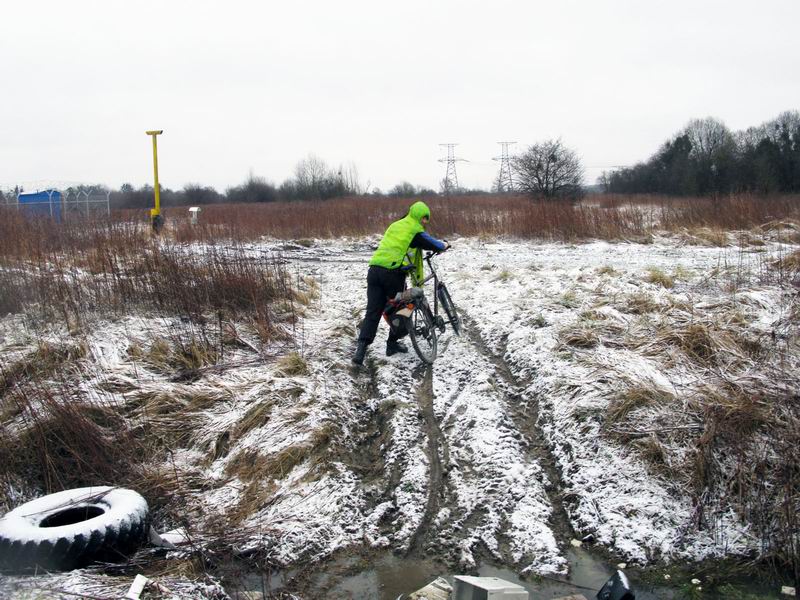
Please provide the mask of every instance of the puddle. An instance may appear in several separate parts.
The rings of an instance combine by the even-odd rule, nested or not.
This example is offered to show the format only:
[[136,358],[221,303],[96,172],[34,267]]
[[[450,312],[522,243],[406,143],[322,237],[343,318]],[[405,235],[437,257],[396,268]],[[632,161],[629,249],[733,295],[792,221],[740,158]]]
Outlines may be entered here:
[[[453,574],[447,567],[433,561],[401,558],[389,553],[376,558],[366,570],[350,575],[343,573],[339,575],[327,573],[312,579],[312,585],[307,591],[312,594],[316,591],[325,593],[319,597],[367,600],[395,600],[424,586],[441,575],[452,584]],[[572,574],[570,583],[541,578],[520,579],[515,572],[507,568],[484,564],[478,568],[478,575],[496,577],[521,585],[531,593],[531,598],[536,600],[557,598],[573,594],[583,593],[587,598],[592,598],[613,573],[614,569],[600,561],[584,550],[579,549],[567,552]],[[673,598],[673,592],[667,589],[658,589],[647,592],[637,588],[637,599],[646,600]],[[332,572],[345,566],[331,564]]]
[[[319,566],[319,570],[303,576],[302,582],[293,580],[295,573],[274,573],[268,578],[252,574],[240,581],[239,590],[270,591],[275,592],[282,588],[297,593],[304,598],[328,598],[340,600],[397,600],[421,588],[440,576],[452,583],[454,574],[447,566],[430,559],[405,558],[386,551],[361,556],[353,555],[335,558]],[[530,592],[530,600],[549,600],[580,593],[590,600],[594,599],[597,592],[617,568],[582,548],[571,548],[567,553],[571,574],[568,582],[551,578],[531,577],[523,580],[511,569],[486,563],[477,568],[477,575],[496,577],[518,584]],[[637,600],[675,600],[686,597],[685,590],[678,586],[656,586],[640,581],[636,570],[626,572],[636,593]],[[736,587],[738,591],[750,594],[749,598],[776,598],[775,591],[755,583],[739,581]],[[731,597],[706,591],[704,599],[722,599]],[[233,599],[237,595],[229,590]]]
[[395,600],[400,596],[420,589],[442,574],[444,567],[432,561],[422,559],[402,558],[390,553],[383,553],[373,559],[367,569],[351,575],[324,574],[317,578],[312,578],[312,584],[308,591],[308,598],[314,597],[315,592],[324,591],[324,597],[342,599],[375,600]]
[[[488,565],[482,565],[478,570],[479,576],[486,576],[497,577],[520,585],[530,592],[531,599],[537,600],[558,598],[574,594],[582,594],[592,600],[599,590],[615,571],[615,567],[606,564],[582,549],[573,549],[567,552],[567,557],[570,564],[570,582],[562,582],[547,578],[532,578],[525,580],[520,579],[516,572],[507,568]],[[637,600],[649,600],[673,598],[676,592],[665,588],[647,589],[638,586],[634,577],[629,577],[636,593]]]

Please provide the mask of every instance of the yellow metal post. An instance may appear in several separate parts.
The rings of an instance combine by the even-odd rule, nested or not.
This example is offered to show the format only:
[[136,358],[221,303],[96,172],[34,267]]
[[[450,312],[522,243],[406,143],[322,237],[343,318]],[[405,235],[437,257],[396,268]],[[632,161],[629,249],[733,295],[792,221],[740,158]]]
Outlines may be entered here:
[[151,222],[153,223],[154,229],[158,230],[162,221],[160,207],[160,189],[158,175],[157,148],[157,136],[163,133],[163,130],[152,130],[145,132],[152,137],[153,151],[154,177],[154,185],[155,207],[150,210]]

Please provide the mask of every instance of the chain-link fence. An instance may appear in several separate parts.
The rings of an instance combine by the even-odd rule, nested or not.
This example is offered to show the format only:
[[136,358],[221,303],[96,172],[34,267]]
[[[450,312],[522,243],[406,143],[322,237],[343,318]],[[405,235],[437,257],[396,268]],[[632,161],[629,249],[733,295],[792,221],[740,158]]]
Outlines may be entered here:
[[110,200],[111,192],[102,186],[86,186],[82,185],[77,187],[49,187],[35,191],[30,191],[21,186],[0,188],[0,205],[25,211],[32,214],[51,217],[60,220],[106,216],[110,215]]

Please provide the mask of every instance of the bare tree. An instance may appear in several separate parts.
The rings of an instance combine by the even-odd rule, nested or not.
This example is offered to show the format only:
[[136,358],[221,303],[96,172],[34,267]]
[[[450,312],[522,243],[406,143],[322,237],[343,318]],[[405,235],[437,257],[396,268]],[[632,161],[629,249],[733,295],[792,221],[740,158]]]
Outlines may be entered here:
[[578,155],[572,150],[564,146],[560,140],[550,140],[530,146],[524,153],[512,159],[512,166],[515,176],[515,181],[519,190],[533,196],[551,199],[556,198],[576,198],[582,196],[582,186],[584,171]]
[[389,190],[388,195],[398,197],[410,198],[416,195],[418,188],[414,185],[406,181],[404,181],[394,186],[394,187]]
[[692,150],[692,154],[700,158],[710,158],[718,152],[724,149],[731,148],[735,145],[733,135],[723,122],[712,117],[708,117],[703,119],[693,119],[685,127],[683,132],[688,138],[691,143]]
[[340,165],[339,169],[339,173],[341,173],[341,181],[346,193],[358,195],[363,194],[366,188],[362,187],[357,166],[352,161],[344,165]]
[[320,158],[313,154],[309,154],[306,158],[299,161],[295,168],[295,185],[302,196],[319,198],[322,186],[328,175],[328,168],[325,162]]
[[602,187],[604,193],[609,193],[611,189],[612,173],[605,170],[603,170],[600,176],[597,178],[596,183]]

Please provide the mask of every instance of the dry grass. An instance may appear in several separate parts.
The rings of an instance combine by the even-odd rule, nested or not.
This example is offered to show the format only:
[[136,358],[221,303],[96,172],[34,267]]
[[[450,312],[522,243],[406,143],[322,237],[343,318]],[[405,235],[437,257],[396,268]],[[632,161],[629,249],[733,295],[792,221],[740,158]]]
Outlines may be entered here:
[[[689,237],[703,244],[727,245],[726,231],[750,229],[775,220],[785,222],[800,217],[797,198],[792,196],[766,198],[743,194],[716,198],[672,198],[660,196],[604,196],[588,198],[584,203],[532,201],[528,198],[488,195],[445,198],[423,198],[432,209],[432,231],[443,237],[456,235],[482,237],[490,239],[500,236],[568,241],[595,239],[628,240],[644,243],[651,242],[654,228],[675,232],[690,231]],[[414,199],[347,198],[319,203],[273,203],[265,205],[223,205],[206,207],[203,214],[204,224],[194,228],[180,226],[177,238],[183,241],[231,236],[236,239],[254,239],[266,235],[285,239],[322,238],[382,233],[388,222],[403,215]]]
[[324,462],[324,453],[335,433],[336,429],[332,423],[327,423],[315,428],[307,439],[301,442],[289,445],[274,453],[264,453],[256,450],[248,449],[239,453],[226,463],[225,473],[229,476],[235,476],[246,482],[266,479],[279,480],[284,478],[297,466],[305,461],[313,459]]
[[648,270],[648,274],[646,278],[646,281],[669,289],[674,287],[674,279],[662,271],[661,269],[653,267]]
[[796,552],[798,539],[797,516],[800,505],[800,468],[797,458],[797,449],[800,442],[800,411],[794,395],[779,383],[778,371],[773,373],[774,381],[728,375],[728,379],[720,378],[719,372],[708,370],[703,381],[689,397],[679,398],[651,386],[633,385],[612,399],[603,426],[604,432],[620,443],[630,446],[654,473],[670,481],[677,493],[686,494],[692,498],[695,510],[692,526],[713,533],[721,526],[720,518],[729,510],[734,510],[759,538],[762,545],[758,560],[768,562],[780,570],[788,568],[791,573],[800,566]]
[[672,276],[673,280],[678,281],[687,281],[691,279],[693,275],[692,271],[686,268],[681,265],[675,266]]
[[548,323],[545,317],[541,314],[536,314],[527,319],[524,323],[527,326],[532,327],[537,329],[542,328],[548,326]]
[[575,290],[567,290],[562,293],[559,299],[558,297],[557,303],[562,306],[571,309],[579,307],[579,301],[578,296]]
[[[647,241],[656,227],[665,231],[682,232],[705,243],[727,244],[725,232],[763,227],[793,225],[800,216],[800,207],[795,196],[763,197],[741,194],[714,198],[672,198],[660,196],[604,196],[588,198],[584,203],[534,201],[520,196],[460,196],[447,199],[436,197],[423,198],[432,209],[432,232],[444,237],[456,235],[492,238],[503,236],[568,241],[596,239]],[[171,237],[178,244],[193,241],[215,242],[221,239],[244,241],[269,236],[290,240],[301,246],[313,245],[312,239],[381,234],[390,220],[401,217],[415,198],[388,198],[354,197],[320,202],[209,205],[204,208],[201,225],[190,227],[183,208],[165,209]],[[0,257],[41,261],[45,258],[68,253],[79,258],[79,265],[91,273],[105,275],[125,267],[125,258],[152,243],[144,211],[118,211],[111,220],[73,221],[58,225],[42,220],[29,221],[15,211],[0,207]],[[0,310],[14,299],[0,293]]]
[[627,297],[625,304],[621,309],[625,312],[632,314],[640,315],[655,312],[660,309],[660,305],[647,293],[640,292],[631,295]]
[[721,247],[726,247],[729,241],[727,233],[720,229],[706,227],[703,227],[681,232],[684,239],[688,244]]
[[661,389],[651,386],[646,386],[641,384],[637,384],[629,387],[619,393],[610,403],[607,410],[606,421],[606,426],[613,426],[623,420],[633,411],[640,408],[668,404],[674,401],[674,395]]
[[718,534],[726,529],[721,519],[732,509],[762,542],[759,559],[800,574],[798,515],[800,508],[800,465],[797,448],[800,441],[800,407],[793,364],[783,345],[797,343],[797,324],[787,325],[786,341],[767,337],[752,328],[740,305],[723,301],[698,313],[693,305],[666,305],[656,319],[641,319],[628,331],[627,349],[651,358],[669,372],[676,371],[678,384],[675,397],[648,383],[635,384],[611,397],[601,428],[605,435],[635,451],[657,476],[665,478],[677,493],[691,497],[695,510],[691,526]]
[[[621,239],[643,235],[643,224],[637,214],[611,213],[595,207],[575,205],[569,202],[536,202],[523,197],[481,195],[449,198],[423,198],[433,211],[432,229],[440,236],[458,235],[494,237],[501,235],[566,240],[597,238]],[[204,209],[202,226],[197,227],[179,226],[175,236],[180,240],[214,239],[227,235],[239,239],[254,239],[265,235],[285,239],[350,236],[383,233],[388,222],[403,216],[414,199],[348,198],[321,202],[272,203],[263,205],[241,205],[209,206]]]
[[83,341],[73,344],[55,344],[40,340],[37,349],[23,358],[7,366],[0,363],[0,398],[17,383],[25,379],[40,378],[54,374],[63,365],[85,357],[88,349]]
[[240,439],[248,433],[265,425],[271,417],[272,412],[276,399],[272,397],[268,397],[250,407],[246,414],[237,422],[233,435],[234,440]]
[[135,437],[113,404],[88,403],[80,400],[80,391],[69,381],[49,382],[35,380],[16,387],[12,395],[20,411],[14,422],[6,421],[0,424],[0,480],[3,484],[0,494],[0,504],[9,504],[8,491],[23,481],[28,486],[51,492],[73,487],[102,484],[119,485],[135,480],[143,465],[136,460],[144,456],[143,444]]
[[670,468],[669,470],[667,451],[656,435],[652,434],[651,435],[635,439],[632,443],[638,452],[640,457],[652,468],[657,472],[664,475],[672,475]]
[[596,272],[600,275],[616,276],[620,273],[612,267],[608,265],[603,266],[598,268]]
[[706,324],[699,322],[690,322],[681,326],[666,326],[659,332],[658,343],[665,343],[679,348],[691,358],[703,364],[710,364],[716,361],[718,346],[717,339]]
[[306,361],[298,352],[292,352],[278,359],[277,368],[280,373],[287,377],[300,376],[309,374],[309,369]]
[[[28,312],[46,321],[61,320],[72,330],[81,328],[93,314],[121,315],[140,310],[185,316],[198,322],[207,317],[250,320],[266,341],[278,330],[273,305],[279,302],[289,303],[289,314],[297,298],[283,264],[270,257],[250,255],[245,247],[233,241],[222,246],[212,243],[193,251],[165,240],[156,240],[137,222],[120,223],[95,221],[63,224],[25,220],[19,215],[2,213],[7,221],[0,219],[0,312]],[[20,244],[11,244],[8,240],[21,240]],[[310,283],[306,286],[314,294]]]
[[329,466],[327,460],[327,450],[335,434],[335,427],[331,424],[326,424],[314,430],[306,441],[287,446],[276,452],[267,454],[251,449],[240,452],[227,463],[224,473],[229,477],[236,477],[246,484],[237,507],[225,518],[231,526],[238,525],[256,513],[273,500],[278,488],[278,482],[286,478],[295,468],[304,463],[308,464],[309,474],[305,477],[311,477],[319,469],[325,469]]
[[206,366],[216,364],[218,359],[217,347],[204,337],[196,337],[192,335],[187,341],[178,337],[174,339],[156,338],[151,344],[147,351],[143,352],[135,346],[129,347],[128,352],[132,358],[137,358],[137,352],[142,360],[156,370],[166,374],[170,374],[176,371],[180,372],[195,371]]
[[737,236],[737,242],[740,247],[750,247],[759,248],[765,246],[767,242],[766,242],[762,233],[757,231],[742,231]]
[[295,288],[295,297],[297,301],[306,306],[309,306],[314,301],[320,299],[321,295],[319,285],[315,279],[309,275],[305,277],[301,278]]
[[800,276],[800,250],[779,258],[772,262],[771,267],[788,278],[792,280],[796,279],[799,274]]
[[119,404],[112,396],[88,397],[81,385],[82,369],[78,367],[86,349],[80,343],[74,347],[68,345],[38,350],[32,354],[42,358],[34,369],[20,369],[13,386],[3,391],[2,400],[15,406],[14,414],[0,419],[0,508],[19,502],[17,494],[38,495],[86,485],[109,485],[131,487],[146,496],[156,519],[173,522],[172,510],[180,514],[181,497],[194,483],[177,480],[175,471],[159,467],[176,449],[192,445],[191,437],[198,424],[197,406],[209,406],[213,400],[198,393],[175,395],[160,391],[145,393],[129,389],[126,404]]
[[608,317],[606,314],[595,309],[591,309],[580,312],[578,316],[581,321],[590,323],[595,322],[608,321]]
[[593,328],[582,325],[578,325],[573,327],[568,327],[562,330],[559,334],[559,345],[558,350],[564,349],[565,346],[583,349],[588,349],[596,347],[600,343],[600,339],[597,333]]

